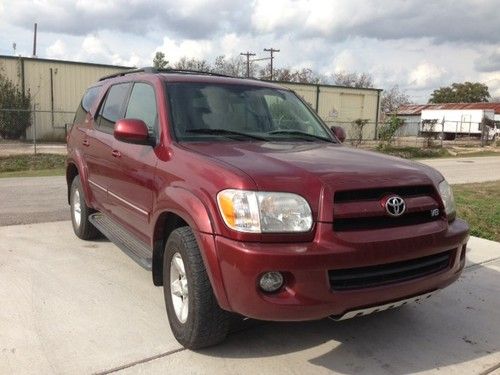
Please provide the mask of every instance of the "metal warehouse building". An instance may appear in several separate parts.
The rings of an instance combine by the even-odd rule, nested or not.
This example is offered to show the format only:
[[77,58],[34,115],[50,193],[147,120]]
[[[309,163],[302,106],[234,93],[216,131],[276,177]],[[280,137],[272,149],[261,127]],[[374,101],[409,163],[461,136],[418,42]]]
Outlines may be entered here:
[[[31,139],[36,134],[36,139],[47,140],[63,140],[65,133],[65,125],[72,122],[75,111],[86,88],[101,77],[107,75],[129,69],[128,67],[87,63],[0,55],[0,69],[2,73],[22,90],[30,93],[35,109],[32,123],[36,129],[32,126],[26,130],[26,138]],[[364,139],[373,139],[376,134],[378,123],[378,117],[381,89],[365,89],[328,85],[303,84],[284,82],[275,82],[293,90],[312,106],[323,120],[330,125],[340,125],[344,127],[349,137],[352,121],[359,119],[365,119],[369,122],[364,131]]]

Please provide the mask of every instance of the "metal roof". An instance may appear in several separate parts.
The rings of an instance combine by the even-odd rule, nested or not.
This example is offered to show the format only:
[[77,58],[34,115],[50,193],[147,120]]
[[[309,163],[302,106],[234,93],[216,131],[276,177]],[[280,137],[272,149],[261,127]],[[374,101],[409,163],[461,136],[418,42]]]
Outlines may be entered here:
[[496,114],[500,114],[500,103],[496,102],[480,102],[476,103],[451,103],[429,104],[415,104],[403,105],[399,107],[397,111],[397,115],[410,116],[416,116],[421,115],[422,110],[461,110],[459,109],[468,110],[474,109],[485,110],[494,110]]

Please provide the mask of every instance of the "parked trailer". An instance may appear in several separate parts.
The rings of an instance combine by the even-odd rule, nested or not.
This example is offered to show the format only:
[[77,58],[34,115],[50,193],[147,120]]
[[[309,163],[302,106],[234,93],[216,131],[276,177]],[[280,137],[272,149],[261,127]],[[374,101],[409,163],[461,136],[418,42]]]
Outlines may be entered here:
[[493,139],[496,135],[495,122],[495,114],[494,110],[470,109],[464,110],[422,110],[421,115],[420,129],[420,134],[424,135],[431,133],[435,134],[437,138],[450,139],[454,139],[459,136],[481,137],[483,133],[483,125],[485,133],[489,139]]

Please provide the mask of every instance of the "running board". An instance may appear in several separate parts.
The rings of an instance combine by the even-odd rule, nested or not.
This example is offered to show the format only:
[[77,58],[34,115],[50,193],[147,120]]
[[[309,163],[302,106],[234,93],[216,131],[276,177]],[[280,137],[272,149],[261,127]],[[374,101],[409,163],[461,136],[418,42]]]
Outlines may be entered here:
[[103,214],[99,212],[89,216],[89,221],[104,235],[130,257],[141,266],[147,270],[152,270],[152,251],[141,241],[137,239],[124,228]]
[[437,292],[435,291],[414,297],[385,304],[357,310],[351,311],[339,316],[330,316],[329,319],[336,321],[344,320],[379,312],[398,307],[405,305],[409,303],[417,302],[431,297],[431,296]]

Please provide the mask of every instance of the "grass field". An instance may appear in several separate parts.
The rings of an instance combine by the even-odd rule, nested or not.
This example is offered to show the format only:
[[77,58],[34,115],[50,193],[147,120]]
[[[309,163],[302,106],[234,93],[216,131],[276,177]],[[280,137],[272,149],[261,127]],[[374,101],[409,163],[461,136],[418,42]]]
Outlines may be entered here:
[[66,155],[48,154],[27,154],[25,155],[20,155],[0,157],[0,177],[40,176],[59,175],[64,174]]
[[457,213],[459,217],[465,219],[470,225],[472,235],[496,241],[500,241],[500,181],[472,184],[454,185],[453,189],[457,206]]

